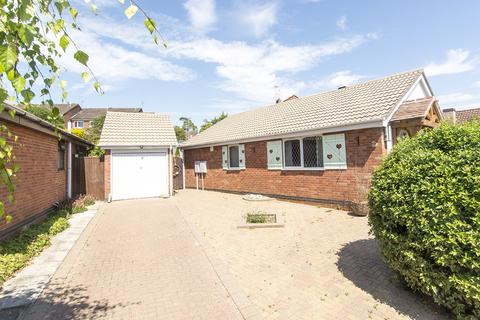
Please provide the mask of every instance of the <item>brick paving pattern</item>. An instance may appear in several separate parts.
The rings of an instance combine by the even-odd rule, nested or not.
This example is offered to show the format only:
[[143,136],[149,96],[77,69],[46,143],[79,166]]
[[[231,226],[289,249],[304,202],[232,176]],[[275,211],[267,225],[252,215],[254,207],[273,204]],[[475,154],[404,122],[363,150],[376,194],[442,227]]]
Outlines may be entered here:
[[[265,202],[247,202],[237,195],[207,191],[184,190],[174,198],[187,221],[209,242],[218,258],[224,262],[250,300],[259,308],[263,319],[449,319],[448,315],[428,299],[410,291],[399,282],[381,260],[376,243],[368,234],[367,218],[350,216],[346,212],[277,200]],[[239,218],[251,211],[260,211],[285,215],[285,229],[238,229]]]
[[106,207],[102,214],[96,216],[70,253],[36,303],[25,312],[22,319],[242,319],[240,312],[217,275],[204,252],[171,199],[146,199],[146,200],[114,202]]

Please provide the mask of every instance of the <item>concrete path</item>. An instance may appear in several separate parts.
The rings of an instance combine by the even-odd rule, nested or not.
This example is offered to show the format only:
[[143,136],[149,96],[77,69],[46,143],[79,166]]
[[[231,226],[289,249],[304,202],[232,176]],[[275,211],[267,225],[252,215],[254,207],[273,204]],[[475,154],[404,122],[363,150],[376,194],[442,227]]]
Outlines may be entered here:
[[206,319],[240,319],[244,318],[204,251],[175,205],[172,199],[148,199],[116,202],[109,204],[95,217],[35,303],[22,315],[21,319]]
[[51,245],[33,260],[31,264],[22,270],[13,278],[5,282],[0,293],[0,318],[13,318],[27,306],[33,303],[38,297],[59,267],[71,249],[99,208],[103,203],[99,202],[88,208],[88,211],[74,215],[69,219],[70,227],[53,238]]

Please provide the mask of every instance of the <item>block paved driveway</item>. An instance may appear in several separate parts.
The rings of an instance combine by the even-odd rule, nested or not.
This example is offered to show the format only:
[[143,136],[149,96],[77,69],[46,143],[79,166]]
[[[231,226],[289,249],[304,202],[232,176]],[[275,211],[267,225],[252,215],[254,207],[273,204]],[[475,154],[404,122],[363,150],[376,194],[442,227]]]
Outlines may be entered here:
[[[368,234],[367,218],[349,216],[346,212],[283,201],[247,202],[238,195],[206,191],[184,190],[171,199],[151,199],[115,202],[108,205],[93,220],[57,272],[51,282],[36,303],[27,310],[24,319],[223,319],[448,319],[449,315],[426,298],[411,292],[398,281],[380,259],[376,243]],[[238,229],[242,216],[252,211],[260,211],[279,214],[285,219],[285,227],[276,229]]]
[[140,200],[115,202],[107,205],[103,211],[99,211],[85,231],[38,300],[24,314],[23,319],[198,319],[242,319],[240,312],[217,275],[204,252],[171,199],[146,199]]

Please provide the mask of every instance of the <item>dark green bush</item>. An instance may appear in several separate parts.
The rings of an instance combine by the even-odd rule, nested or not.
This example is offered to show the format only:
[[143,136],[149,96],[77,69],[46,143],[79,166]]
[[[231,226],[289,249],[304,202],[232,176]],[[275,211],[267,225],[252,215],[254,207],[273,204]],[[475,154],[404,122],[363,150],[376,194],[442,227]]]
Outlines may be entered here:
[[480,122],[472,122],[461,126],[443,125],[439,128],[420,132],[417,136],[400,142],[373,175],[369,201],[371,212],[369,218],[370,229],[378,241],[383,259],[390,267],[401,275],[410,287],[431,296],[439,304],[451,309],[458,318],[467,319],[480,319]]

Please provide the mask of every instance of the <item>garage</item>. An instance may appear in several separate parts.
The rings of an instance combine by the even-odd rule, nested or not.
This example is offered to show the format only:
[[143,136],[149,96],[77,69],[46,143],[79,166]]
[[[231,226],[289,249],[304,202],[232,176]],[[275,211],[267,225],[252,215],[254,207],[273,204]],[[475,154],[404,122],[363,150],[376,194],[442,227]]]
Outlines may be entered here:
[[160,197],[165,197],[169,195],[168,184],[168,160],[167,151],[162,152],[134,153],[112,153],[112,161],[111,165],[112,177],[112,187],[111,194],[112,200],[133,199],[137,198]]
[[173,155],[177,146],[177,142],[173,126],[168,115],[153,113],[140,113],[112,112],[108,111],[106,116],[100,139],[99,146],[105,150],[104,166],[105,170],[105,198],[111,200],[121,200],[158,197],[167,197],[173,194]]

